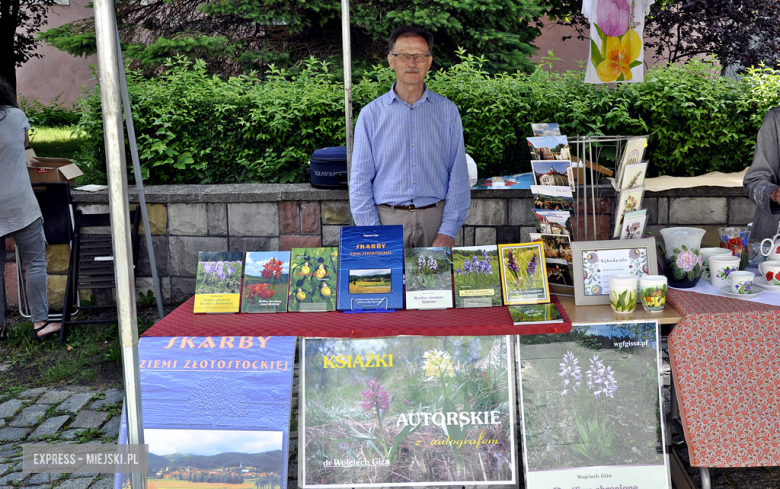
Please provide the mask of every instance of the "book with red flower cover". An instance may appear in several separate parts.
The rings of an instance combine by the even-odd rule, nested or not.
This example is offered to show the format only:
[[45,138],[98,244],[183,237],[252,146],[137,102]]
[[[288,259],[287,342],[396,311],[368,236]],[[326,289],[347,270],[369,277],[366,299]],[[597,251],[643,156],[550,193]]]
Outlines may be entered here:
[[288,299],[288,311],[293,312],[323,312],[336,310],[338,249],[337,247],[323,247],[319,248],[292,248],[290,262],[290,283]]
[[290,252],[284,251],[275,251],[271,252],[247,252],[244,268],[244,276],[241,313],[286,312],[287,308],[287,301],[288,281],[290,266]]

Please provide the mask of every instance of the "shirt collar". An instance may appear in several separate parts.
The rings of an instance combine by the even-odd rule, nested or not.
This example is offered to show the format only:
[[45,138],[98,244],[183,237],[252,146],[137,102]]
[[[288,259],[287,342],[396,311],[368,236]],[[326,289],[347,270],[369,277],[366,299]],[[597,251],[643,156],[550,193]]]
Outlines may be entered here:
[[[387,94],[386,98],[386,102],[388,105],[396,101],[406,103],[400,99],[395,91],[395,87],[397,82],[394,82],[390,90]],[[427,86],[427,83],[424,82],[424,91],[421,98],[414,104],[427,101],[433,103],[433,99],[429,96],[430,92]]]

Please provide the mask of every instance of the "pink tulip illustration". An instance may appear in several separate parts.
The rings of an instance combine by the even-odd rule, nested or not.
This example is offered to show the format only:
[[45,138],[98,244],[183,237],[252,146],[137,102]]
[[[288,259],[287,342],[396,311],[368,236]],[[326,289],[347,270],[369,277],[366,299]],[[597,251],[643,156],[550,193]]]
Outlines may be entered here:
[[629,26],[630,8],[627,0],[599,0],[597,10],[598,26],[606,37],[618,37],[624,35],[627,31]]

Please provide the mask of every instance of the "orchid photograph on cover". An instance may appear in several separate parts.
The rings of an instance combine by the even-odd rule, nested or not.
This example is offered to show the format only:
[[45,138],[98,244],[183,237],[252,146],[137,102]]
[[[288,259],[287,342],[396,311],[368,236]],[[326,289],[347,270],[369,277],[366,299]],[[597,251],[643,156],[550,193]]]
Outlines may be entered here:
[[519,386],[523,425],[524,462],[527,487],[574,487],[578,482],[577,475],[598,474],[596,479],[608,477],[611,485],[666,488],[664,425],[661,418],[658,327],[656,321],[628,321],[604,324],[575,325],[570,333],[517,337],[520,361]]
[[302,339],[301,355],[301,403],[299,429],[299,463],[302,469],[300,487],[341,487],[345,488],[453,485],[512,485],[517,483],[516,462],[514,370],[513,346],[509,336],[450,337],[401,337],[374,339]]

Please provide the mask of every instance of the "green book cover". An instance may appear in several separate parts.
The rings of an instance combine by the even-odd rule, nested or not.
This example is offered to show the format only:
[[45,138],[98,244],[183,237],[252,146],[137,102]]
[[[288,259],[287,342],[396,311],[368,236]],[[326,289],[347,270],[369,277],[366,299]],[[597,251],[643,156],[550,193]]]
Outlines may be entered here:
[[535,324],[562,323],[563,319],[555,304],[544,304],[542,305],[509,306],[509,311],[515,325],[524,324]]
[[319,248],[292,248],[291,253],[290,278],[288,305],[289,312],[317,312],[332,311],[336,310],[338,247],[321,247]]
[[453,248],[452,257],[454,273],[455,306],[459,308],[472,307],[489,307],[502,305],[501,288],[498,253],[496,245],[474,246]]

